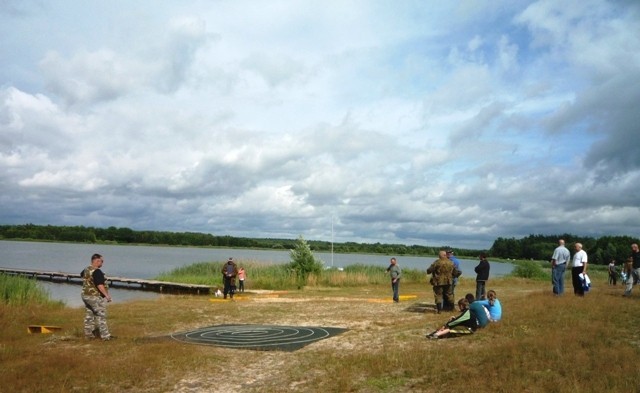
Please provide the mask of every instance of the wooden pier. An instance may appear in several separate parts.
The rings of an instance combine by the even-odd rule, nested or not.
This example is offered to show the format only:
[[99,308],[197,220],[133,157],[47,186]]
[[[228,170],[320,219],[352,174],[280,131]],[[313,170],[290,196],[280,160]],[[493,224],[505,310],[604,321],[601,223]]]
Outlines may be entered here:
[[[206,285],[179,283],[144,279],[117,277],[113,277],[107,276],[106,279],[108,286],[130,289],[136,289],[166,293],[184,293],[209,294],[211,287]],[[40,280],[53,281],[82,284],[82,279],[80,274],[62,272],[7,268],[0,267],[0,273],[12,275],[26,276]]]

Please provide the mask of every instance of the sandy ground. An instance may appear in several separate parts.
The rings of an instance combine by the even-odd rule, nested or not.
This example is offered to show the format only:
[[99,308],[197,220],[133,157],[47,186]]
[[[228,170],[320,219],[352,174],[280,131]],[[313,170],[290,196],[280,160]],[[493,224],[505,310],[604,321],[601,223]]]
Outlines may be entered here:
[[[395,338],[388,333],[394,331],[394,326],[401,325],[406,326],[401,333],[405,339],[398,341],[398,345],[410,345],[415,340],[406,340],[407,334],[423,341],[428,329],[435,328],[446,316],[438,315],[430,308],[425,312],[408,311],[409,307],[428,302],[425,298],[402,299],[400,303],[394,303],[387,299],[360,297],[289,297],[285,295],[271,296],[264,293],[248,301],[237,301],[233,306],[250,309],[252,315],[259,315],[261,309],[275,306],[286,308],[287,311],[272,316],[267,324],[273,325],[334,327],[348,328],[347,332],[308,345],[294,352],[241,350],[224,348],[216,348],[227,360],[225,367],[238,371],[239,378],[223,379],[218,372],[204,373],[197,371],[185,376],[175,386],[172,392],[188,393],[241,391],[245,392],[276,391],[321,391],[321,387],[309,386],[305,380],[291,381],[289,370],[296,367],[300,359],[315,351],[325,351],[329,349],[337,354],[349,352],[365,347],[373,350],[382,348],[384,343]],[[206,351],[213,347],[197,346],[197,351]],[[240,323],[260,323],[249,319]],[[315,370],[314,373],[323,373],[323,370]],[[407,330],[406,325],[416,328]],[[185,330],[194,329],[185,325]],[[212,325],[217,324],[214,317]]]

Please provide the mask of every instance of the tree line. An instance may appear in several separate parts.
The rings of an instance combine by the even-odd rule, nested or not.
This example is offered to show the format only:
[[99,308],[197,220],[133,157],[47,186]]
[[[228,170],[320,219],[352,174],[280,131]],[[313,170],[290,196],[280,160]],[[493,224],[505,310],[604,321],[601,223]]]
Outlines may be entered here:
[[[608,264],[611,258],[621,263],[630,255],[630,244],[640,242],[637,238],[626,236],[607,236],[599,238],[581,237],[569,234],[562,235],[530,235],[520,239],[499,237],[488,250],[465,249],[446,245],[434,246],[351,242],[333,243],[326,241],[306,240],[311,249],[316,252],[352,253],[419,256],[437,255],[438,250],[452,248],[458,256],[475,258],[483,252],[494,258],[549,260],[560,238],[564,239],[569,249],[573,252],[572,244],[578,241],[582,243],[591,263]],[[0,239],[12,239],[69,242],[160,245],[209,247],[248,248],[291,250],[296,249],[296,239],[255,238],[237,237],[193,232],[139,231],[124,227],[114,227],[102,228],[79,226],[60,226],[26,224],[22,225],[0,225]]]
[[630,246],[634,243],[640,244],[640,239],[627,236],[604,236],[599,238],[587,237],[580,237],[567,233],[560,235],[530,235],[521,239],[509,238],[499,238],[495,240],[489,254],[494,257],[516,259],[550,260],[554,250],[558,245],[558,239],[564,239],[567,247],[573,256],[575,250],[573,245],[577,242],[581,243],[588,256],[589,263],[600,264],[607,264],[613,259],[619,264],[625,261],[630,255],[631,251]]

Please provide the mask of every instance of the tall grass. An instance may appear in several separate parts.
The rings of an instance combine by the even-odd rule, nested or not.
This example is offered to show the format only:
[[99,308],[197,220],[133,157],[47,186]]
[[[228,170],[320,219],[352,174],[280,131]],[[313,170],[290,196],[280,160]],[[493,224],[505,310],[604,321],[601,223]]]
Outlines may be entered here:
[[9,305],[23,305],[36,303],[39,304],[43,304],[51,302],[48,292],[40,286],[38,284],[36,280],[20,276],[11,275],[0,273],[0,301]]
[[[354,287],[366,285],[376,285],[389,283],[389,276],[383,267],[358,264],[348,266],[343,269],[326,269],[317,274],[310,274],[307,281],[307,286],[314,287]],[[296,289],[299,284],[293,271],[285,264],[270,265],[255,261],[241,263],[248,275],[245,284],[246,288],[272,290]],[[209,285],[213,288],[222,286],[222,277],[221,272],[224,262],[201,262],[172,270],[156,277],[157,280],[195,284]],[[426,278],[425,272],[415,269],[402,269],[402,283],[425,282]]]

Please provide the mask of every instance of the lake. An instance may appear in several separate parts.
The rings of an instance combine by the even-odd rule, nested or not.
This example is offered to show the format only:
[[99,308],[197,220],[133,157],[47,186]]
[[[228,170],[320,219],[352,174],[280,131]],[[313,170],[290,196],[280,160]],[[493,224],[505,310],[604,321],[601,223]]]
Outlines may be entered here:
[[[225,261],[232,256],[240,266],[244,262],[258,262],[268,264],[284,264],[290,262],[290,252],[286,250],[267,250],[153,246],[58,243],[40,242],[0,241],[0,267],[79,273],[89,265],[91,254],[100,253],[104,258],[103,270],[107,276],[152,279],[161,273],[198,262]],[[314,252],[315,257],[322,260],[327,267],[343,267],[355,264],[361,264],[387,267],[392,255],[366,254],[346,254]],[[82,306],[78,285],[39,281],[49,292],[53,299],[61,300],[71,307]],[[112,288],[111,290],[114,301],[120,301],[168,296],[146,291]],[[432,257],[396,256],[400,267],[425,270],[435,258]],[[491,262],[491,278],[511,273],[513,268],[512,264]],[[462,272],[465,277],[475,277],[474,267],[478,264],[477,260],[460,259]]]

